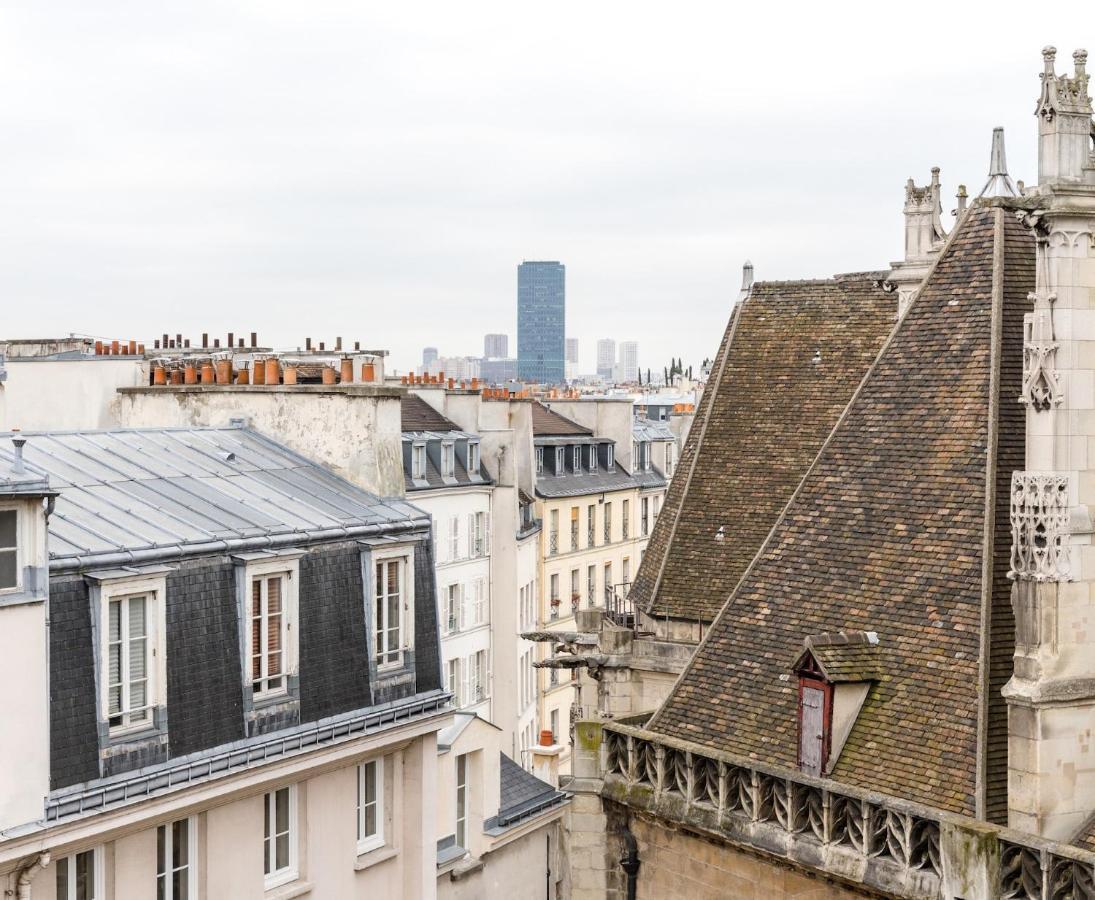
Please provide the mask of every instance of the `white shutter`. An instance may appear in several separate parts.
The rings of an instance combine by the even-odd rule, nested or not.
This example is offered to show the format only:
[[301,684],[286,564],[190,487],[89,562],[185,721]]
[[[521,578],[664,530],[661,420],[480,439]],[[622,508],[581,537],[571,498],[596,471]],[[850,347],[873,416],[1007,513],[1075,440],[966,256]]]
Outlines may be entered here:
[[490,554],[490,535],[491,517],[489,512],[483,514],[484,516],[484,554]]
[[468,558],[474,558],[476,555],[475,538],[475,517],[473,513],[469,513],[467,517],[468,525],[468,531],[467,542],[468,552],[467,554]]
[[465,591],[465,587],[462,583],[458,589],[459,624],[460,630],[464,630],[466,626],[466,615],[465,610],[466,604]]

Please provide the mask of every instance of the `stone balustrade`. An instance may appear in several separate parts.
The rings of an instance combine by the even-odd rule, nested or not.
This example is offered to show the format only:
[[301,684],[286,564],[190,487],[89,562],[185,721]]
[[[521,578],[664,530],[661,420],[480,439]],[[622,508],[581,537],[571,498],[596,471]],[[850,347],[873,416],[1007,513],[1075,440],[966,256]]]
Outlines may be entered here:
[[798,771],[760,764],[615,721],[602,724],[601,760],[604,782],[602,798],[785,861],[845,883],[858,884],[902,898],[960,900],[1095,900],[1095,854],[898,799],[808,776]]

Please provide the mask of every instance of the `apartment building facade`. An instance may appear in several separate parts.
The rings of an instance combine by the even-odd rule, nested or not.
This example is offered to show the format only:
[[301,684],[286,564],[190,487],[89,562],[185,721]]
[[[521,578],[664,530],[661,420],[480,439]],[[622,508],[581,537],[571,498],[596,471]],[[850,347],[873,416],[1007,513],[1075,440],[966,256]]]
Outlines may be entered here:
[[22,740],[5,742],[0,875],[12,893],[39,898],[376,896],[432,896],[435,891],[436,734],[451,718],[441,678],[428,518],[402,503],[386,503],[248,428],[188,428],[30,434],[1,449],[5,562],[0,608],[6,709],[19,718]]

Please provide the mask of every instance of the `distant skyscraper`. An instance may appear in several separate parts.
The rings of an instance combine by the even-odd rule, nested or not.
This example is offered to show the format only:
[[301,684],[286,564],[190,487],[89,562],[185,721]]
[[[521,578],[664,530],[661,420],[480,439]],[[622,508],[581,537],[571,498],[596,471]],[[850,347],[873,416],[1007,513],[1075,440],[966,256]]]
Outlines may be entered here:
[[428,371],[430,367],[438,358],[439,353],[437,347],[424,347],[422,354],[422,369],[424,372]]
[[621,382],[634,382],[638,380],[638,344],[634,340],[620,343],[619,375]]
[[566,338],[566,362],[571,363],[578,363],[579,343],[577,338]]
[[490,385],[498,385],[517,379],[517,361],[513,358],[485,358],[481,361],[480,372],[481,379]]
[[597,375],[601,378],[608,380],[613,378],[616,361],[616,344],[614,340],[610,339],[602,339],[597,342]]
[[565,376],[565,266],[557,261],[526,261],[518,266],[518,330],[517,343],[518,375],[521,380],[552,384],[563,383]]
[[504,334],[486,334],[484,338],[484,357],[489,358],[504,358],[508,357],[508,335]]

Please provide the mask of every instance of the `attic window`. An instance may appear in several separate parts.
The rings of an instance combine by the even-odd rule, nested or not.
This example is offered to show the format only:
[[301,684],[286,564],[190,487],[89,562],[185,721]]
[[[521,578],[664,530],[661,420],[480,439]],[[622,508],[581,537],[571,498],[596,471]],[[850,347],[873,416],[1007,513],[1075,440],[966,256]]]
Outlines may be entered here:
[[469,475],[478,475],[480,468],[480,446],[478,442],[469,442],[468,448],[469,460],[468,467]]
[[607,462],[606,467],[610,469],[614,467],[614,446],[610,443],[607,447]]
[[564,474],[565,468],[565,448],[561,447],[556,448],[555,473],[557,475]]
[[450,442],[443,442],[441,448],[441,471],[442,477],[450,478],[454,477],[454,445]]
[[573,446],[572,457],[572,467],[575,473],[576,474],[580,474],[582,469],[581,460],[582,449],[580,445]]
[[421,480],[425,478],[426,459],[426,449],[424,444],[414,444],[412,447],[412,479],[417,480]]
[[836,764],[874,683],[880,680],[882,667],[878,636],[876,632],[841,632],[807,637],[804,649],[792,668],[798,679],[798,763],[803,772],[816,776],[828,775]]
[[538,447],[536,450],[536,474],[543,474],[544,470],[544,448]]
[[596,472],[598,467],[597,450],[596,445],[591,445],[589,448],[589,472]]

